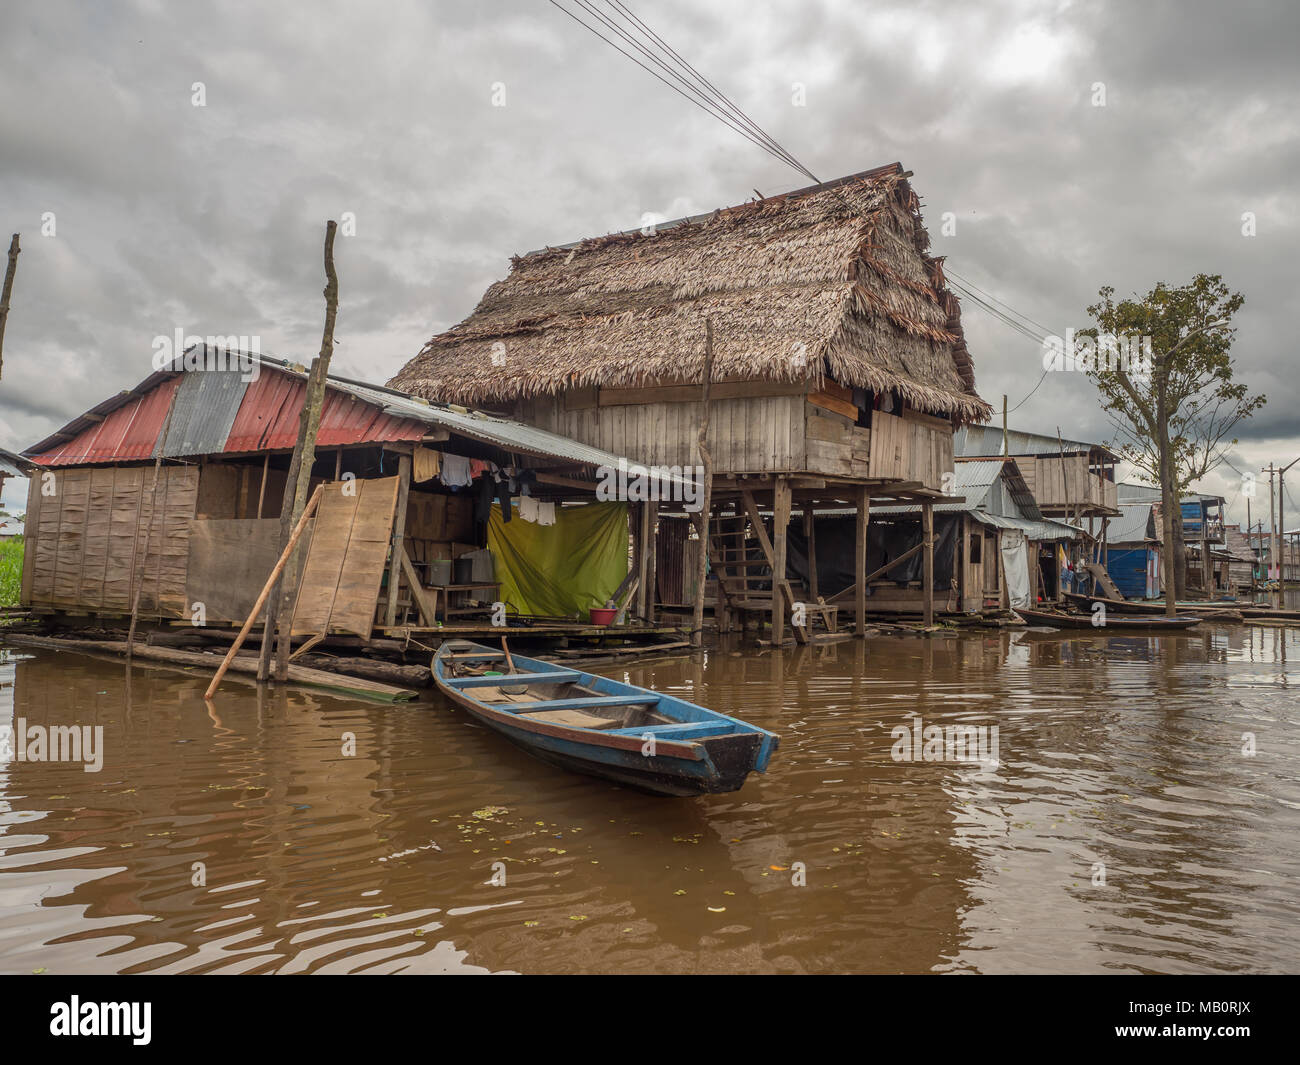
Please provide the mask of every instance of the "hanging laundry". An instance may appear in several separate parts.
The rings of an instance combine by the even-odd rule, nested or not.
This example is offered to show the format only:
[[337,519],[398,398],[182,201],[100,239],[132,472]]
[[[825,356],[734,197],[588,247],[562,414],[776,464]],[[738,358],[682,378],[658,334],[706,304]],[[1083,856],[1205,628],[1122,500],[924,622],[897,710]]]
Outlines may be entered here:
[[441,467],[441,453],[421,446],[417,446],[413,454],[412,477],[416,483],[427,481],[439,475]]
[[527,495],[523,495],[519,497],[519,517],[526,522],[537,522],[539,517],[539,504],[537,500]]
[[556,504],[552,501],[538,502],[538,513],[537,524],[544,526],[556,525],[555,510]]
[[444,484],[450,487],[471,485],[473,479],[471,472],[471,460],[463,456],[446,453],[443,457],[441,472],[441,479]]
[[469,459],[470,465],[471,479],[476,479],[484,473],[489,471],[491,465],[488,461],[479,459]]

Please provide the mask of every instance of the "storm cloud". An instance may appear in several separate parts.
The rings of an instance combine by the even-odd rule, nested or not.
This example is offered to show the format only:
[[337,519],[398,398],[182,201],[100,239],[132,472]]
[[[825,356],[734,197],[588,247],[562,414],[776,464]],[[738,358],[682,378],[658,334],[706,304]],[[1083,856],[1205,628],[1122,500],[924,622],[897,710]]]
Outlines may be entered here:
[[[158,334],[260,334],[264,351],[305,360],[320,346],[323,222],[353,212],[357,234],[339,241],[338,372],[382,382],[432,335],[464,318],[514,253],[698,212],[806,185],[808,181],[683,100],[544,1],[172,5],[21,0],[8,5],[0,48],[0,233],[24,235],[0,385],[0,444],[20,451],[94,403],[150,373],[151,339]],[[1125,294],[1210,271],[1247,296],[1234,349],[1243,379],[1269,399],[1205,490],[1222,492],[1245,520],[1239,473],[1300,456],[1299,389],[1291,331],[1300,297],[1281,251],[1295,240],[1300,9],[1289,3],[889,3],[666,0],[630,6],[823,180],[897,160],[912,171],[933,243],[952,269],[1057,335],[1088,324],[1084,310],[1104,283]],[[981,394],[998,408],[1007,393],[1015,427],[1107,441],[1113,435],[1088,383],[1076,374],[1041,374],[1041,348],[967,301],[963,317]],[[1254,213],[1256,236],[1242,235],[1243,213]]]

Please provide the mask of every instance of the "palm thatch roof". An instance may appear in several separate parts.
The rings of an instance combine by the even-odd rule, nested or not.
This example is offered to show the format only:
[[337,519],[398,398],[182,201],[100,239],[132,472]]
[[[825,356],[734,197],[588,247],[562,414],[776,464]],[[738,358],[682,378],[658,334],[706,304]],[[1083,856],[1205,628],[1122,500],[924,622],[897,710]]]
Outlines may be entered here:
[[651,235],[627,231],[513,258],[510,276],[492,285],[468,319],[432,339],[388,384],[431,400],[486,404],[589,386],[635,387],[652,382],[699,382],[703,375],[705,318],[714,322],[716,380],[834,381],[877,392],[895,390],[916,409],[949,416],[957,423],[987,420],[992,410],[977,394],[956,298],[946,288],[941,259],[929,257],[917,199],[899,163],[843,179],[660,226]]

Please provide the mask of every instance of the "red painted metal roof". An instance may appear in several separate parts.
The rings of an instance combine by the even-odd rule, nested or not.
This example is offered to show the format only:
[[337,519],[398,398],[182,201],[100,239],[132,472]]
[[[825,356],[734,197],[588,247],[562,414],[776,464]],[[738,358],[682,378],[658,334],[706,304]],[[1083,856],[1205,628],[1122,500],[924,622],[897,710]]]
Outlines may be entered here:
[[[153,455],[171,399],[182,381],[182,374],[167,378],[107,413],[101,421],[83,428],[71,439],[29,458],[41,466],[64,466],[149,459]],[[305,393],[305,381],[266,366],[241,394],[232,393],[231,398],[240,404],[221,452],[231,453],[293,448],[297,442],[301,407]],[[430,430],[425,422],[388,415],[382,409],[354,395],[331,388],[327,391],[317,443],[318,448],[383,442],[418,441]]]
[[[298,437],[301,407],[305,393],[305,382],[277,372],[263,372],[248,386],[226,442],[225,451],[236,452],[294,448]],[[377,407],[349,394],[328,389],[316,446],[327,447],[374,442],[419,441],[429,430],[425,423],[388,416]]]
[[148,459],[152,456],[172,398],[182,379],[178,376],[163,380],[157,387],[133,398],[105,415],[102,420],[85,428],[68,440],[39,455],[29,456],[34,463],[43,466],[64,466],[106,462]]

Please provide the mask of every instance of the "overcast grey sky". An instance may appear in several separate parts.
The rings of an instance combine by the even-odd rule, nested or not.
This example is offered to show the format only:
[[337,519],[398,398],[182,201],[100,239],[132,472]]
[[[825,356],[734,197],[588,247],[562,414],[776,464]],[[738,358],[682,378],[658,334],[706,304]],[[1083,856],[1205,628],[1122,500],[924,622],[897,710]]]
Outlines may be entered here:
[[[0,232],[22,232],[23,244],[0,381],[0,444],[19,450],[148,372],[156,334],[260,334],[264,350],[305,360],[320,347],[323,221],[354,211],[357,231],[336,248],[341,290],[337,370],[382,382],[433,335],[464,318],[513,253],[639,225],[646,214],[673,218],[808,184],[602,44],[545,0],[174,4],[10,0],[0,45]],[[934,249],[953,269],[1057,334],[1088,325],[1084,309],[1107,282],[1124,294],[1214,271],[1247,297],[1234,350],[1243,378],[1269,398],[1229,458],[1240,471],[1300,455],[1293,323],[1298,316],[1295,265],[1281,253],[1297,236],[1300,5],[1293,3],[850,2],[846,0],[626,0],[643,19],[824,180],[896,160],[912,170]],[[982,396],[1019,405],[1041,377],[1041,349],[967,302],[963,318]],[[1090,384],[1078,374],[1050,374],[1011,418],[1016,427],[1099,440],[1112,436]],[[1201,487],[1224,494],[1244,522],[1239,476],[1227,467]],[[1242,236],[1242,212],[1254,212],[1256,236]],[[956,216],[956,233],[941,235],[943,212]]]

